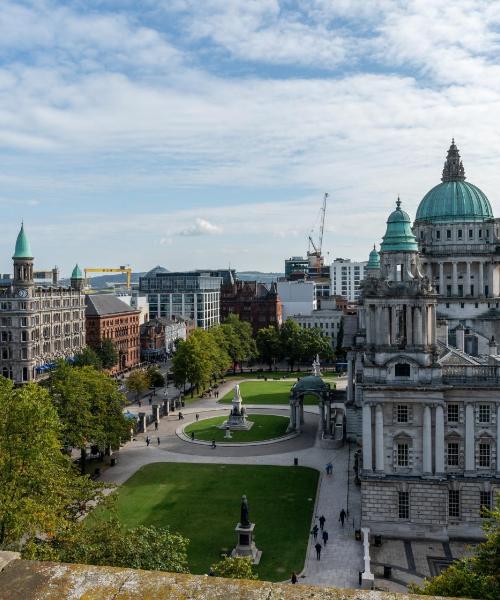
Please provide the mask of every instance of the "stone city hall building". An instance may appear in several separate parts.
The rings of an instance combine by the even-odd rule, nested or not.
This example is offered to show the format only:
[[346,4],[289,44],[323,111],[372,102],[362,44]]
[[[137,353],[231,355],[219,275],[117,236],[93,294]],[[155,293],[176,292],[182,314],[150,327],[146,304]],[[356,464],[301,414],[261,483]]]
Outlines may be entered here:
[[[496,227],[487,198],[475,188],[465,189],[463,167],[453,142],[444,168],[442,183],[425,196],[417,212],[417,220],[412,231],[410,217],[401,208],[399,198],[395,209],[389,216],[379,255],[372,250],[364,282],[356,336],[348,358],[347,405],[352,416],[357,410],[361,423],[362,457],[361,482],[362,525],[370,528],[372,533],[403,537],[421,537],[444,540],[452,538],[481,538],[485,507],[491,507],[500,491],[500,369],[495,338],[490,338],[483,353],[479,344],[471,344],[474,354],[465,351],[464,339],[467,328],[484,337],[488,306],[498,301],[498,265],[494,249],[500,245]],[[454,245],[445,245],[450,235]]]
[[82,290],[83,284],[83,276],[77,265],[73,271],[69,288],[61,286],[56,281],[48,285],[36,285],[34,277],[34,256],[22,225],[16,241],[13,259],[14,275],[0,291],[0,374],[18,383],[24,383],[42,378],[58,359],[70,359],[85,346],[85,298]]

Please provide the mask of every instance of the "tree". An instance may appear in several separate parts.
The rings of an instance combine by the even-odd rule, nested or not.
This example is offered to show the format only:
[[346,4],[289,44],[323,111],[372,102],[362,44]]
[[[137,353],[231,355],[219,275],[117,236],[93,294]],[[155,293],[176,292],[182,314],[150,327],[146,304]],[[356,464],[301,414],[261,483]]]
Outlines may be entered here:
[[278,330],[273,325],[268,327],[259,329],[256,338],[256,345],[260,360],[268,365],[270,371],[273,366],[281,357],[281,342]]
[[184,385],[188,381],[192,384],[191,395],[194,396],[194,387],[198,390],[202,389],[209,384],[214,370],[214,364],[213,347],[211,350],[209,333],[201,329],[196,329],[187,340],[181,342],[172,362],[172,372],[176,385]]
[[69,457],[61,451],[61,423],[47,390],[35,384],[29,384],[16,389],[10,380],[0,377],[0,548],[16,548],[25,536],[46,535],[65,526],[68,519],[74,519],[79,512],[81,504],[96,499],[99,487],[88,479],[77,476]]
[[141,394],[148,389],[150,385],[150,381],[148,375],[145,371],[141,370],[136,370],[131,373],[128,377],[125,384],[128,391],[136,393],[136,399],[138,400]]
[[288,318],[282,326],[280,332],[280,337],[282,352],[284,356],[289,364],[291,370],[293,371],[295,364],[301,360],[305,353],[305,341],[303,333],[304,330],[294,321],[292,319]]
[[303,352],[301,359],[302,362],[312,362],[317,354],[324,360],[331,360],[333,357],[333,350],[330,342],[330,338],[321,335],[321,331],[317,328],[312,328],[310,329],[302,329],[301,336],[302,336],[301,345]]
[[149,380],[149,385],[155,387],[155,388],[159,387],[163,387],[165,384],[165,379],[164,377],[158,368],[154,366],[147,367],[146,373]]
[[88,523],[78,523],[68,530],[62,531],[47,543],[37,543],[31,540],[23,550],[23,558],[31,560],[48,560],[67,563],[78,563],[152,570],[188,573],[187,550],[189,540],[180,534],[171,532],[167,529],[150,526],[141,526],[127,530],[118,520],[115,515],[111,515],[104,519],[94,519]]
[[253,580],[258,579],[258,575],[253,572],[253,565],[251,559],[248,557],[234,557],[224,556],[224,558],[211,566],[211,570],[215,576],[228,578]]
[[495,510],[487,511],[488,520],[483,525],[486,535],[486,541],[476,547],[472,556],[454,562],[437,576],[424,582],[423,586],[412,585],[410,589],[412,592],[427,595],[449,596],[475,598],[483,600],[497,600],[500,596],[500,499],[497,503]]
[[226,350],[232,361],[233,365],[233,373],[235,373],[237,364],[239,364],[241,369],[242,364],[250,360],[256,356],[256,346],[252,334],[252,328],[249,322],[239,320],[239,315],[230,314],[221,327],[226,341]]
[[110,448],[118,448],[122,440],[128,437],[129,425],[123,414],[123,408],[125,401],[123,394],[119,391],[117,382],[101,371],[89,366],[73,368],[62,361],[51,375],[49,382],[50,393],[62,424],[62,434],[65,445],[81,449],[81,469],[83,474],[85,469],[86,449],[88,444],[96,445],[103,451],[109,452]]
[[110,369],[116,365],[118,361],[119,355],[115,345],[111,339],[105,338],[98,347],[96,352],[102,363],[102,367],[105,369]]
[[85,346],[80,353],[75,354],[74,359],[73,365],[78,367],[87,366],[91,366],[97,369],[102,369],[102,361],[94,350],[88,346]]

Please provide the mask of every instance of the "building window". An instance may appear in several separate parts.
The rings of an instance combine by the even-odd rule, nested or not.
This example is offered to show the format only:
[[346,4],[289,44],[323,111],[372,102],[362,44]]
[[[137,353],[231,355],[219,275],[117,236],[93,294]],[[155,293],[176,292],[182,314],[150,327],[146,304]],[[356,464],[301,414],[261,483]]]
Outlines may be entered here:
[[410,365],[406,363],[397,363],[395,366],[395,376],[398,377],[410,377]]
[[492,500],[492,496],[490,491],[480,491],[480,517],[483,518],[487,517],[487,511],[491,509]]
[[453,517],[458,518],[460,515],[460,498],[458,490],[449,490],[448,495],[448,513],[449,517]]
[[446,231],[446,236],[448,240],[451,239],[452,235],[450,234],[452,233],[450,229],[449,229],[447,230]]
[[478,237],[481,238],[482,238],[482,231],[480,228],[478,232]]
[[457,404],[448,404],[447,407],[447,418],[448,422],[458,423],[459,419],[459,405]]
[[480,404],[479,407],[479,422],[482,423],[489,423],[490,421],[490,405],[486,404]]
[[398,443],[397,448],[397,467],[409,467],[409,447],[407,443]]
[[404,405],[398,405],[397,408],[397,422],[400,423],[407,423],[408,421],[408,406],[403,404]]
[[473,237],[473,230],[471,229],[468,230],[468,235],[469,239],[472,239]]
[[491,463],[491,452],[490,445],[487,441],[486,443],[479,443],[479,467],[484,468],[489,468]]
[[436,231],[436,239],[438,239],[439,240],[441,236],[440,235],[441,232],[439,231],[440,230]]
[[462,231],[460,228],[457,233],[458,235],[458,239],[462,239]]
[[447,465],[452,467],[459,466],[459,444],[456,442],[449,442],[447,446]]
[[409,519],[409,492],[398,492],[398,514],[400,519]]

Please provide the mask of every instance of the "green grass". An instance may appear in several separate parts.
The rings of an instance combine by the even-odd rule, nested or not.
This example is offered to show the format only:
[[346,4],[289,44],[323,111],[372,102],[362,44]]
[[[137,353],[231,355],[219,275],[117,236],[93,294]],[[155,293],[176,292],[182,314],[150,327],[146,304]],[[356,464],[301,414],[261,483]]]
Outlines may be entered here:
[[[210,565],[219,560],[221,552],[230,552],[237,542],[234,529],[239,519],[241,494],[247,494],[250,518],[255,524],[255,539],[258,549],[263,551],[262,559],[256,570],[261,579],[275,581],[287,579],[292,571],[299,572],[303,567],[310,529],[319,472],[305,467],[292,467],[167,463],[154,463],[141,468],[117,490],[117,507],[119,520],[127,527],[150,525],[172,528],[191,539],[188,556],[191,573],[207,573]],[[102,509],[97,508],[91,518],[98,519]]]
[[229,441],[224,439],[225,431],[217,427],[227,419],[227,415],[220,417],[215,417],[192,423],[185,428],[185,433],[189,435],[194,431],[196,439],[209,441],[214,440],[221,443],[228,442],[244,443],[276,438],[285,435],[289,422],[289,418],[281,416],[269,415],[249,415],[247,420],[255,422],[253,426],[250,430],[244,431],[232,431],[232,437]]
[[[290,390],[293,384],[289,381],[245,381],[240,384],[240,390],[244,404],[289,404],[289,400]],[[310,405],[317,404],[318,401],[315,395],[307,395],[304,399],[304,405]],[[230,390],[219,402],[227,404],[231,403],[234,395],[233,390]]]

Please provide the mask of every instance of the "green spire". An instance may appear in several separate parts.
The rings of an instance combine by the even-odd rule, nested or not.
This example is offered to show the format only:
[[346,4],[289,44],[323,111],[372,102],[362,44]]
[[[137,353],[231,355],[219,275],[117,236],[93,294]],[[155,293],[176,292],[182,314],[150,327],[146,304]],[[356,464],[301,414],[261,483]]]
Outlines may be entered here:
[[399,196],[396,204],[397,208],[390,215],[387,221],[387,228],[380,249],[381,253],[390,251],[397,252],[417,252],[418,248],[417,241],[411,229],[411,221],[409,215],[400,209],[401,203]]
[[24,225],[22,222],[21,228],[17,237],[13,259],[33,259],[33,255],[31,249],[30,244],[26,235],[24,231]]
[[83,274],[78,264],[76,264],[73,270],[71,275],[71,279],[84,279]]
[[373,249],[370,253],[368,262],[366,266],[366,269],[379,269],[380,267],[380,257],[375,245],[374,243]]

